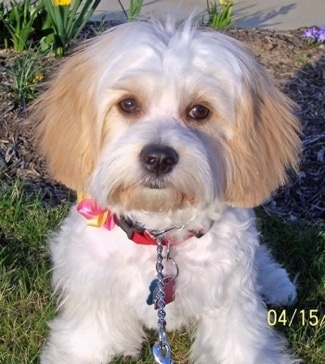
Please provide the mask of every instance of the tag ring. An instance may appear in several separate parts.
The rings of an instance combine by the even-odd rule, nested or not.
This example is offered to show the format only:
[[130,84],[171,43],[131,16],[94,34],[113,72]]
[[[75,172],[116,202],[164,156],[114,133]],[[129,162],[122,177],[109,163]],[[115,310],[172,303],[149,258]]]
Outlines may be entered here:
[[[163,257],[164,260],[166,260],[166,262],[171,262],[175,270],[175,271],[174,275],[169,274],[167,275],[171,277],[175,280],[178,277],[179,273],[179,268],[176,262],[173,258],[169,256],[170,257],[166,256],[168,257]],[[158,269],[158,262],[156,265],[156,269]]]

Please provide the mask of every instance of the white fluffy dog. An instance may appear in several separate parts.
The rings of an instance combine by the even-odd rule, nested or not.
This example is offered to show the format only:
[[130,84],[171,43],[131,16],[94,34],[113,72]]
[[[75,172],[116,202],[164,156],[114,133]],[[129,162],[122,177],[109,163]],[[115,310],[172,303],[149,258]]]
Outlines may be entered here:
[[300,148],[298,122],[292,113],[292,104],[273,84],[268,75],[239,42],[215,31],[199,29],[188,21],[179,28],[150,21],[123,24],[90,41],[86,47],[69,58],[35,107],[41,149],[55,178],[85,196],[70,212],[58,233],[49,240],[53,263],[53,284],[59,296],[59,315],[51,324],[51,332],[41,360],[43,364],[107,364],[116,355],[138,356],[145,337],[145,328],[157,329],[157,311],[147,303],[150,285],[156,277],[157,246],[153,234],[160,231],[173,259],[171,266],[164,259],[165,270],[178,266],[179,274],[174,280],[174,301],[165,306],[167,330],[177,330],[188,326],[195,327],[189,359],[196,363],[251,364],[287,364],[296,362],[286,351],[284,342],[268,324],[266,303],[285,304],[295,299],[296,291],[285,270],[273,261],[265,248],[260,245],[252,208],[267,199],[274,190],[286,181],[286,168],[295,168]]

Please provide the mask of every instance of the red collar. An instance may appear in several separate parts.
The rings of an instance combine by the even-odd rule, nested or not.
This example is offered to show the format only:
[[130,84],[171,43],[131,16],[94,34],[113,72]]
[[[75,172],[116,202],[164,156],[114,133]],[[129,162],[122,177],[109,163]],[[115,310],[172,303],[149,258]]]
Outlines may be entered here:
[[[80,199],[76,210],[89,221],[86,223],[90,226],[99,227],[104,227],[109,230],[113,229],[115,225],[119,226],[126,234],[129,239],[138,244],[145,245],[157,245],[155,234],[155,231],[150,231],[144,228],[140,225],[131,221],[131,220],[124,217],[119,217],[115,214],[113,214],[107,209],[101,209],[97,204],[95,200],[88,198]],[[186,240],[194,236],[198,238],[202,237],[204,234],[203,228],[197,231],[189,230],[188,232],[182,240]],[[163,239],[163,244],[166,245],[170,244],[172,245],[177,244],[177,241]]]

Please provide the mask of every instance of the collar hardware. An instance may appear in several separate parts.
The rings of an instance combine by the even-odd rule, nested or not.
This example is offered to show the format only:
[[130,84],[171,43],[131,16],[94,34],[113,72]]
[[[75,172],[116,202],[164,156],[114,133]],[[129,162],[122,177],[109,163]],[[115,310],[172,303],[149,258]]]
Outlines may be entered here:
[[[126,234],[128,238],[138,244],[149,245],[155,245],[157,244],[156,239],[155,237],[151,235],[148,231],[141,227],[137,224],[134,223],[130,220],[123,217],[119,219],[115,214],[114,216],[114,220],[117,226],[119,226]],[[164,238],[163,240],[163,244],[166,245],[166,242]]]

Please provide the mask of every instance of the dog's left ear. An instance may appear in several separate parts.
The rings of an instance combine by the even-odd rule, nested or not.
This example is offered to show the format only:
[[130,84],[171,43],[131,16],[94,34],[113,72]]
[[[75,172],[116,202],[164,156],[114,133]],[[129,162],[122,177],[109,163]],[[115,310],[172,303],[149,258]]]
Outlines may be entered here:
[[254,207],[265,201],[275,189],[285,183],[287,169],[292,168],[296,170],[298,162],[301,145],[299,137],[300,123],[293,113],[294,103],[277,89],[268,75],[259,65],[255,64],[246,74],[246,79],[243,83],[243,90],[236,104],[236,124],[233,130],[233,136],[227,142],[226,162],[228,179],[226,184],[225,197],[226,202],[236,207]]

